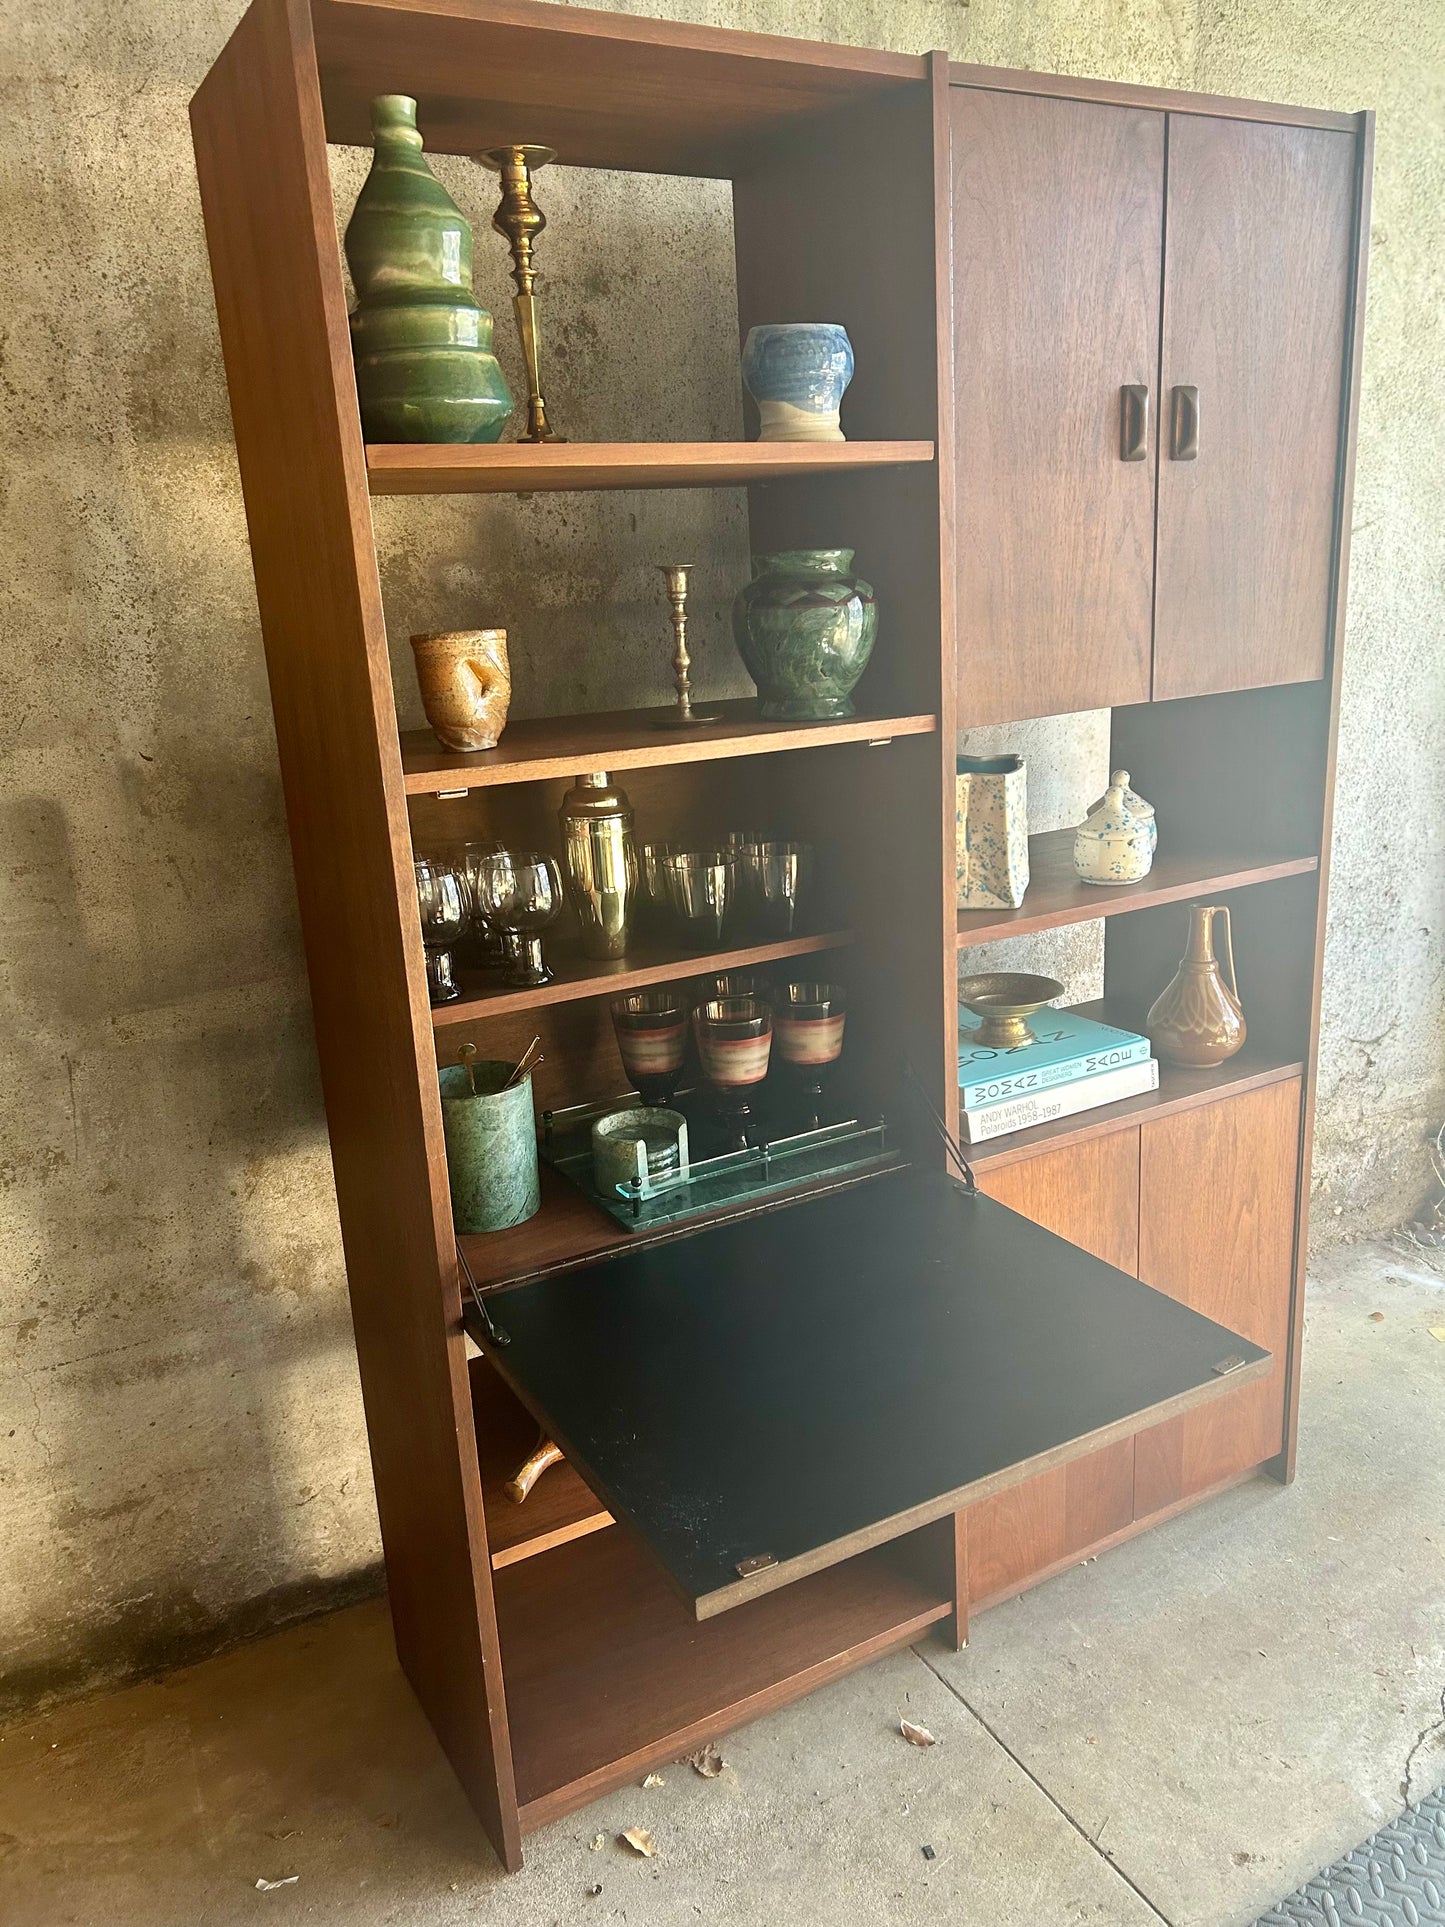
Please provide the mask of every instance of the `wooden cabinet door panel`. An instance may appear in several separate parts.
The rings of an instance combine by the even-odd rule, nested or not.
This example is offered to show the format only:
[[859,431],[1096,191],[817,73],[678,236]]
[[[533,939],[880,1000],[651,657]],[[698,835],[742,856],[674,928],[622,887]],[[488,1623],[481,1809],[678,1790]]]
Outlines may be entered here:
[[[1325,669],[1348,299],[1355,143],[1345,132],[1183,115],[1169,118],[1153,695],[1163,699],[1317,678]],[[1175,385],[1198,391],[1198,439],[1195,459],[1171,459],[1168,414]]]
[[1139,1272],[1141,1279],[1272,1351],[1276,1363],[1270,1376],[1136,1437],[1135,1510],[1139,1518],[1269,1459],[1282,1449],[1295,1228],[1300,1082],[1295,1079],[1144,1124],[1141,1128]]
[[[1125,1439],[1010,1488],[970,1507],[965,1514],[969,1597],[974,1604],[1002,1597],[1128,1526],[1133,1516],[1134,1439]],[[1134,1273],[1137,1267],[1139,1130],[1135,1127],[1037,1156],[999,1170],[979,1172],[978,1186],[989,1195],[1121,1269]]]
[[[954,244],[953,325],[957,467],[956,540],[959,721],[966,725],[1143,701],[1149,698],[1159,302],[1162,251],[1164,118],[1153,111],[954,87],[951,92]],[[1150,392],[1149,460],[1121,461],[1121,386],[1142,383]]]

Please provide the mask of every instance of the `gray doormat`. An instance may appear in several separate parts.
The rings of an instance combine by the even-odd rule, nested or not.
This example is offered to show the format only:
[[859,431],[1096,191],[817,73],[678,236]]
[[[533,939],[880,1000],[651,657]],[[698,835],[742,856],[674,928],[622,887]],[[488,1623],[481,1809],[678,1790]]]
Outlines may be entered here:
[[1445,1927],[1445,1792],[1445,1787],[1405,1811],[1400,1817],[1260,1917],[1254,1927]]

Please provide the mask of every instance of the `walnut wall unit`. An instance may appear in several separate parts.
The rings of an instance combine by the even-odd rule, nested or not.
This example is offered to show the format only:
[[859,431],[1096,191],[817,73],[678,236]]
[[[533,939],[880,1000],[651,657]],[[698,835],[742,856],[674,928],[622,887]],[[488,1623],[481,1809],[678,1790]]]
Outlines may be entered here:
[[[990,70],[511,0],[254,0],[192,103],[195,145],[276,720],[396,1641],[401,1661],[503,1863],[520,1866],[524,1832],[932,1627],[960,1640],[970,1611],[1257,1468],[1293,1468],[1308,1165],[1368,217],[1371,119]],[[610,967],[561,949],[554,983],[430,1008],[412,870],[413,846],[449,811],[460,835],[547,823],[574,773],[620,769],[652,813],[694,822],[750,796],[849,849],[827,920],[769,954],[826,958],[850,986],[850,1053],[895,1110],[906,1169],[640,1240],[550,1174],[534,1219],[461,1244],[495,1326],[516,1325],[516,1355],[563,1303],[580,1325],[675,1290],[698,1313],[698,1278],[751,1280],[753,1312],[730,1376],[792,1437],[784,1475],[753,1491],[736,1464],[724,1511],[790,1541],[697,1554],[738,1574],[698,1583],[586,1418],[586,1386],[559,1375],[555,1410],[462,1294],[435,1073],[467,1043],[500,1057],[543,1033],[542,1105],[614,1095],[622,1078],[605,1012],[612,990],[752,960],[645,948]],[[568,164],[731,180],[740,329],[781,318],[841,320],[858,354],[842,445],[366,447],[361,434],[328,172],[328,143],[364,140],[371,95],[410,92],[429,149],[467,155],[508,140],[551,144]],[[369,495],[745,487],[753,549],[856,545],[885,616],[855,723],[781,729],[732,704],[712,729],[667,733],[644,711],[513,721],[498,750],[466,758],[397,731]],[[899,1072],[906,1058],[933,1109],[958,1126],[956,977],[961,947],[1105,915],[1105,1009],[1137,1022],[1179,955],[1185,904],[1206,895],[1232,903],[1250,1043],[1219,1071],[1166,1070],[1155,1093],[977,1147],[978,1196],[957,1221],[942,1148]],[[1021,913],[957,913],[953,891],[956,728],[1112,705],[1114,753],[1156,803],[1166,843],[1147,885],[1091,904],[1046,847]],[[935,1424],[864,1425],[934,1349],[922,1342],[950,1288],[988,1372],[960,1357]],[[540,1417],[563,1437],[570,1458],[520,1510],[500,1498],[508,1465]],[[664,1401],[690,1362],[672,1359],[671,1386],[632,1376],[640,1457],[665,1466]],[[869,1315],[875,1279],[853,1273],[884,1237],[890,1315]],[[706,1479],[683,1427],[673,1437],[678,1492]],[[1026,1252],[1028,1278],[990,1287],[1007,1250]],[[828,1463],[854,1450],[864,1471],[830,1488]]]

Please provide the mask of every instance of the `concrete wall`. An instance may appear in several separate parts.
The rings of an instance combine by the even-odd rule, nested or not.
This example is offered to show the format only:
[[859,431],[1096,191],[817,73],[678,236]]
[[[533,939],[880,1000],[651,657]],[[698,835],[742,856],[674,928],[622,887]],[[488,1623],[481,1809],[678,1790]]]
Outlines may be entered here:
[[[185,103],[240,12],[240,0],[0,0],[7,78],[0,379],[5,700],[0,705],[4,1073],[0,1093],[0,1680],[12,1702],[154,1663],[375,1581],[376,1532],[256,613],[189,146]],[[1379,164],[1320,1123],[1321,1229],[1359,1232],[1396,1222],[1422,1189],[1424,1133],[1442,1107],[1440,562],[1445,515],[1441,260],[1445,255],[1441,125],[1445,16],[1437,0],[1223,4],[1218,0],[975,0],[676,0],[694,19],[1001,63],[1380,110]],[[514,629],[518,713],[613,701],[618,659],[662,695],[667,642],[650,564],[685,549],[705,558],[698,621],[699,686],[742,688],[721,615],[746,560],[742,507],[727,495],[379,504],[376,517],[392,633],[485,617]],[[728,435],[738,430],[726,196],[712,184],[577,179],[560,170],[545,178],[554,405],[574,436]],[[506,315],[504,259],[487,230],[494,188],[463,163],[444,170],[477,223],[483,297]],[[343,208],[365,162],[338,157]],[[1094,781],[1098,730],[1069,780]],[[407,664],[397,687],[414,714]]]

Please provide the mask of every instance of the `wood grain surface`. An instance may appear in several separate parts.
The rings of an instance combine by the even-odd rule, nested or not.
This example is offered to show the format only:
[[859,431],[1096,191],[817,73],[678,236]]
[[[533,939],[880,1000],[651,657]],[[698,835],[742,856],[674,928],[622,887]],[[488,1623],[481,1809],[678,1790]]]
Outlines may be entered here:
[[1171,460],[1166,442],[1160,446],[1153,696],[1164,699],[1320,677],[1324,672],[1334,582],[1336,493],[1350,280],[1356,142],[1349,133],[1182,116],[1170,124],[1161,399],[1178,383],[1198,387],[1200,424],[1197,460]]
[[196,155],[252,552],[293,855],[393,1623],[402,1664],[505,1865],[518,1867],[521,1855],[464,1346],[405,802],[310,22],[306,0],[255,0],[191,105]]
[[1159,287],[1164,196],[1164,119],[1154,111],[954,88],[952,96],[954,420],[956,491],[956,638],[959,723],[966,726],[1138,701],[1149,695],[1154,497],[1153,462],[1120,460],[1120,388],[1142,382],[1151,394],[1150,450],[1157,438]]
[[1140,1163],[1140,1275],[1145,1281],[1269,1349],[1275,1361],[1268,1377],[1232,1391],[1213,1406],[1140,1433],[1136,1447],[1135,1514],[1141,1516],[1276,1455],[1282,1444],[1293,1277],[1300,1087],[1298,1078],[1207,1107],[1142,1125]]
[[370,444],[367,449],[369,484],[372,495],[391,495],[740,486],[755,481],[782,481],[906,463],[932,463],[935,449],[930,441],[849,441],[845,443],[714,443],[434,445]]

